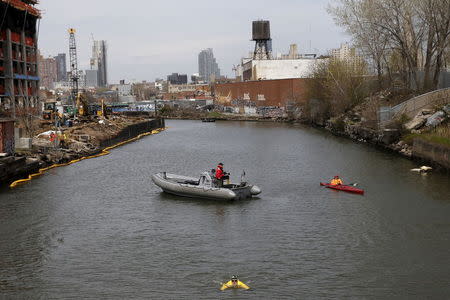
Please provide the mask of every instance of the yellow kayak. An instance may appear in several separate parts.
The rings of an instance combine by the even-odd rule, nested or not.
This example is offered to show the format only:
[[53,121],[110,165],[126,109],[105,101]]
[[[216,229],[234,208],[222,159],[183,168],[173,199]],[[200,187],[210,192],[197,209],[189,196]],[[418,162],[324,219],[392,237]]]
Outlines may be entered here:
[[247,290],[251,288],[244,283],[239,280],[238,279],[237,283],[232,283],[232,281],[231,280],[226,283],[224,283],[220,289],[222,291],[228,288],[232,288],[239,289],[239,288]]

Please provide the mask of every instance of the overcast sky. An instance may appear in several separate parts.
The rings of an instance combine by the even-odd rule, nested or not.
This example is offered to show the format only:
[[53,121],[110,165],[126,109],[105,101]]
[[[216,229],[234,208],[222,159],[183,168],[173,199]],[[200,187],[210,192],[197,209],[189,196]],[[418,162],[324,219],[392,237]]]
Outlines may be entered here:
[[197,56],[201,49],[212,48],[222,74],[229,76],[233,75],[232,68],[243,56],[254,48],[254,42],[251,42],[251,21],[259,19],[270,19],[274,53],[287,53],[291,43],[298,43],[300,53],[311,52],[324,53],[350,39],[333,22],[332,18],[326,13],[327,0],[279,0],[273,1],[251,0],[224,0],[220,1],[208,0],[169,0],[164,1],[142,0],[119,1],[115,0],[41,0],[39,6],[43,12],[40,28],[39,40],[41,52],[46,56],[64,52],[68,54],[68,27],[77,28],[77,41],[79,69],[87,69],[91,52],[92,37],[96,40],[106,40],[108,44],[109,83],[117,82],[121,79],[153,81],[156,77],[163,78],[173,72],[192,74],[198,72]]

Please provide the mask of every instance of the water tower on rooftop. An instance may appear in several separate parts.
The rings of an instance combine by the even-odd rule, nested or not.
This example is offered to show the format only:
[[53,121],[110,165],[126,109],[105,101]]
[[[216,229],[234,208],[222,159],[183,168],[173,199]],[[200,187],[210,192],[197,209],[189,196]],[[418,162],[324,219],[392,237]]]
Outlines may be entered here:
[[270,35],[270,22],[266,20],[259,20],[257,21],[253,21],[252,26],[252,40],[255,41],[255,49],[253,55],[253,60],[267,60],[271,59],[272,46],[271,42],[272,42]]

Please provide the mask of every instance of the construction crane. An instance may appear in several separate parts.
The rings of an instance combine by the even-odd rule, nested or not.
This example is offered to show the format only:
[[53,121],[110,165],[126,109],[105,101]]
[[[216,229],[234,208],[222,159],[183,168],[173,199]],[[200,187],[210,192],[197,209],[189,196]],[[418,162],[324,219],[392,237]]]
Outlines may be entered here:
[[75,114],[76,100],[78,96],[78,88],[79,90],[78,82],[79,78],[77,60],[77,54],[75,34],[76,30],[73,28],[69,28],[68,33],[69,31],[69,49],[70,69],[70,73],[71,95],[71,101],[73,105],[74,109],[74,116]]

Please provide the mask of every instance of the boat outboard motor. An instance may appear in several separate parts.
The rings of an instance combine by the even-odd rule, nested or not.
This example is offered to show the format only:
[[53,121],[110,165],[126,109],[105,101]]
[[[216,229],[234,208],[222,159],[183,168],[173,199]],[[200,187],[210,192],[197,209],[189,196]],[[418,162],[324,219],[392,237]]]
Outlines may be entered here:
[[245,170],[243,170],[241,174],[240,182],[240,186],[244,186],[246,185],[246,181],[245,183],[244,179],[246,175]]

